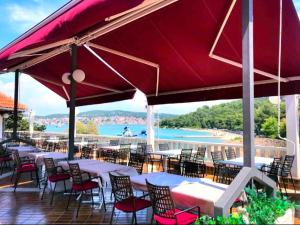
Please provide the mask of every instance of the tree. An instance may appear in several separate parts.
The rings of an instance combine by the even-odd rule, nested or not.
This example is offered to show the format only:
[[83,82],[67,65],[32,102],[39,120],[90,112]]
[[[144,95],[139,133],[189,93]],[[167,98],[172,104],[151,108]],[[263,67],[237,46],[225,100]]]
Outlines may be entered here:
[[278,136],[277,127],[278,127],[278,123],[276,118],[274,117],[270,117],[266,119],[265,120],[263,124],[262,123],[261,130],[262,134],[263,134],[268,137],[275,138]]
[[97,135],[99,134],[96,124],[92,121],[91,120],[86,124],[82,123],[84,122],[78,121],[77,120],[76,127],[76,133],[79,134],[92,134]]
[[[17,131],[28,131],[29,129],[29,123],[27,119],[23,118],[23,116],[20,112],[18,115]],[[13,125],[14,117],[12,113],[6,120],[5,118],[5,129],[7,130],[11,130],[13,129]],[[46,126],[45,125],[41,125],[36,123],[34,123],[34,131],[40,131],[42,132],[46,130]]]

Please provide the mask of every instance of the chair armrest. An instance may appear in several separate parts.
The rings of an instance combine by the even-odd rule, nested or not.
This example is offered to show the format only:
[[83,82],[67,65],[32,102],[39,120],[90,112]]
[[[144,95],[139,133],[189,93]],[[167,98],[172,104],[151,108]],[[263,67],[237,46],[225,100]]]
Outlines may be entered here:
[[141,199],[146,197],[150,195],[148,194],[144,194],[144,195],[136,197],[137,199]]
[[174,214],[176,216],[182,213],[190,211],[193,211],[193,209],[197,209],[198,217],[200,217],[200,207],[198,206],[195,206],[182,210],[181,211]]
[[[66,173],[67,172],[68,174],[69,170],[65,170],[62,166],[56,166],[55,168],[57,172],[63,172]],[[61,171],[59,171],[59,170],[60,170]]]
[[81,174],[81,176],[84,174],[88,175],[89,180],[91,180],[91,176],[89,172],[82,171]]

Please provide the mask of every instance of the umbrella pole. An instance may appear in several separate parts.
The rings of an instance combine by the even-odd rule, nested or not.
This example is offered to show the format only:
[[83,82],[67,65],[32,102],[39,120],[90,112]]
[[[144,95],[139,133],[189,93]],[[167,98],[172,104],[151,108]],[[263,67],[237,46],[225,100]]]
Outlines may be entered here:
[[69,76],[70,82],[70,92],[69,111],[69,144],[68,159],[70,160],[74,159],[74,147],[75,127],[75,105],[76,87],[76,83],[72,75],[74,71],[77,67],[77,47],[74,43],[71,47],[71,75]]

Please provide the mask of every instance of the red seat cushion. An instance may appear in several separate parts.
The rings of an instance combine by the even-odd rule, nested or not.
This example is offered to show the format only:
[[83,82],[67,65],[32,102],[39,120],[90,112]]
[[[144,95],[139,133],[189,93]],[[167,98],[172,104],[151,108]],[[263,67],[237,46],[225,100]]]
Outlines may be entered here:
[[17,168],[17,172],[32,172],[37,170],[37,168],[35,164],[29,163],[25,163],[27,164],[22,164]]
[[[132,212],[141,210],[151,206],[151,202],[149,200],[141,199],[137,198],[132,196],[122,201],[116,203],[115,206],[118,209],[125,212]],[[135,199],[135,210],[133,207],[133,202]]]
[[[196,215],[192,213],[186,212],[184,212],[177,215],[177,222],[176,219],[166,218],[161,216],[155,215],[154,216],[154,220],[156,220],[158,224],[167,225],[174,225],[176,224],[185,225],[193,223],[198,219],[198,215]],[[175,209],[175,213],[181,212],[181,210],[177,209]],[[168,212],[165,214],[169,214]]]
[[7,162],[12,160],[13,159],[8,156],[1,156],[0,159],[0,163],[3,162]]
[[72,188],[74,189],[72,190],[81,191],[88,190],[96,188],[100,187],[99,186],[97,182],[88,180],[89,181],[85,181],[81,184],[73,184]]
[[61,173],[61,174],[50,175],[48,178],[49,181],[52,182],[56,182],[60,181],[67,180],[70,178],[70,175],[65,173]]

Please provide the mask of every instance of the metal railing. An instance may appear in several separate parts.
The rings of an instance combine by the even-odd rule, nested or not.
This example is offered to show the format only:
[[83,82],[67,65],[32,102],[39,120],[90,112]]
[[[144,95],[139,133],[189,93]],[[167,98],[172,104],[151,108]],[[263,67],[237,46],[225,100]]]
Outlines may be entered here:
[[[175,140],[163,139],[155,139],[155,149],[158,149],[158,144],[163,143],[168,143],[170,149],[178,149],[187,148],[196,149],[199,147],[205,146],[207,149],[206,156],[209,162],[211,159],[211,152],[220,150],[224,152],[228,147],[234,148],[238,158],[243,156],[243,145],[239,144],[221,143],[202,142],[194,141]],[[88,141],[97,142],[100,144],[104,144],[109,142],[109,140],[118,139],[120,140],[120,143],[130,143],[135,144],[141,142],[146,142],[146,138],[134,137],[111,136],[99,135],[83,134],[79,134],[75,136],[77,141]],[[287,151],[286,147],[267,146],[263,146],[255,145],[256,152],[256,156],[273,158],[282,156],[286,155]],[[33,137],[40,136],[48,138],[68,138],[67,133],[45,132],[34,132]],[[29,132],[19,132],[19,135],[29,136]],[[11,132],[6,132],[7,136]]]

